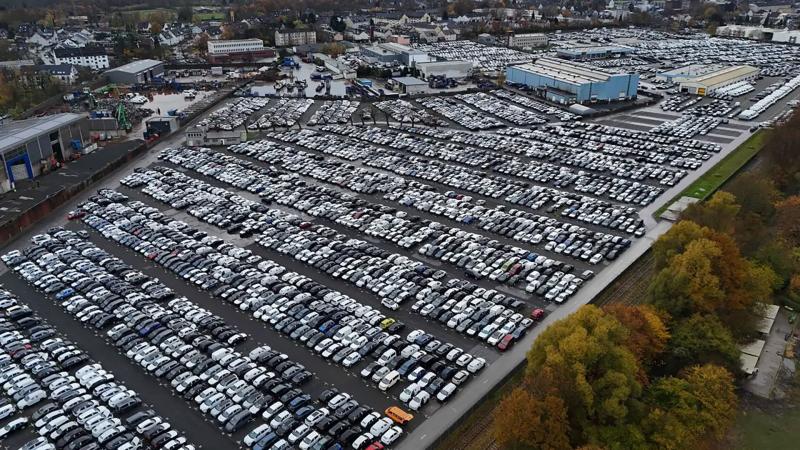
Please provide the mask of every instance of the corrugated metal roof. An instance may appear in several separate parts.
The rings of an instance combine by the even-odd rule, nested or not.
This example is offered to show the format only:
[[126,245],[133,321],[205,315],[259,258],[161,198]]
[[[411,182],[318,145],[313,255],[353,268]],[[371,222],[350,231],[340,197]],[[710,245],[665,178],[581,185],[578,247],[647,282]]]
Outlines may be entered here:
[[747,65],[740,66],[733,66],[725,68],[700,76],[690,82],[704,85],[708,87],[712,87],[716,85],[731,79],[749,75],[749,74],[758,73],[759,69],[755,67]]
[[568,83],[577,84],[596,82],[604,82],[608,80],[612,74],[601,69],[583,64],[576,63],[553,58],[544,57],[537,60],[533,63],[528,63],[510,67],[533,73],[551,77]]
[[31,119],[10,122],[0,126],[0,153],[10,149],[19,147],[34,138],[40,135],[52,132],[63,126],[76,122],[85,116],[72,113],[62,113],[49,116]]
[[122,66],[117,67],[106,71],[106,73],[113,72],[120,72],[132,74],[137,74],[144,71],[148,70],[162,63],[161,61],[150,59],[144,59],[131,62]]

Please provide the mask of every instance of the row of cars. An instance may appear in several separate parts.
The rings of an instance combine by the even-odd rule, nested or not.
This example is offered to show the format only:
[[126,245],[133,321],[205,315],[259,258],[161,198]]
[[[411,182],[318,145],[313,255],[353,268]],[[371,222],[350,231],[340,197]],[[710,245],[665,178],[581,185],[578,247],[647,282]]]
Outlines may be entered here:
[[[170,426],[168,422],[151,411],[140,411],[141,400],[136,393],[115,380],[114,374],[103,368],[101,364],[92,361],[77,345],[58,336],[55,329],[41,319],[9,291],[0,290],[4,319],[0,338],[3,348],[0,363],[3,369],[0,381],[10,389],[23,383],[45,393],[36,402],[17,403],[18,411],[28,410],[30,415],[15,419],[0,428],[0,439],[5,439],[12,433],[32,424],[39,436],[28,441],[19,448],[26,450],[52,450],[56,449],[79,450],[137,450],[146,447],[159,450],[191,450],[195,448],[182,433]],[[163,427],[145,425],[137,428],[143,419],[157,417]],[[3,405],[0,410],[8,418],[9,405]],[[3,260],[7,263],[11,258],[4,255]]]
[[[337,362],[348,360],[348,356],[356,353],[352,347],[354,342],[363,348],[367,348],[375,352],[397,341],[397,337],[393,338],[384,334],[381,339],[366,340],[367,336],[354,331],[347,327],[359,326],[362,331],[372,336],[377,332],[388,333],[401,329],[395,321],[376,316],[374,311],[355,304],[347,309],[353,309],[355,315],[374,324],[371,330],[362,328],[368,323],[354,324],[346,323],[344,328],[333,328],[321,317],[314,313],[310,316],[307,309],[297,308],[311,299],[310,295],[301,293],[294,299],[305,302],[288,304],[280,299],[270,303],[260,302],[254,312],[254,316],[269,323],[278,331],[288,336],[313,347],[325,357]],[[465,374],[459,375],[447,366],[437,365],[435,358],[431,357],[420,363],[429,365],[433,369],[460,382],[465,381]],[[297,283],[306,288],[313,288],[308,285],[309,279],[289,273],[283,273],[280,278],[291,283]],[[389,373],[379,381],[379,387],[383,382],[384,389],[390,389],[397,381],[397,375]],[[455,385],[448,387],[450,383],[434,380],[433,386],[439,386],[435,393],[442,389],[453,394]],[[328,300],[338,305],[345,304],[344,298],[325,295],[322,300]],[[259,267],[269,271],[276,275],[281,273],[278,266],[268,266],[262,262]],[[400,360],[398,369],[403,369],[403,365],[411,369],[418,369]],[[188,183],[193,186],[202,186],[197,181]],[[322,321],[321,328],[315,329],[309,325],[318,325]],[[317,306],[313,302],[308,305],[315,307],[326,306],[321,303]],[[322,330],[332,336],[328,339]],[[126,184],[133,184],[129,177]],[[358,361],[354,355],[350,360]],[[417,355],[420,359],[426,355]],[[169,175],[173,178],[178,173]],[[473,364],[473,370],[478,369]],[[290,295],[290,291],[283,294]],[[367,351],[365,355],[372,355]],[[433,338],[428,337],[428,342]],[[140,173],[138,177],[145,175]]]
[[[376,340],[374,335],[379,329],[365,330],[366,335],[351,331],[349,323],[341,332],[333,334],[337,329],[323,323],[320,330],[331,335],[328,339],[303,322],[309,319],[311,325],[317,325],[320,319],[313,314],[309,318],[303,310],[295,311],[296,317],[289,317],[266,305],[255,311],[255,317],[269,322],[279,330],[336,363],[352,366],[368,356],[378,358],[377,362],[369,364],[362,371],[362,376],[371,378],[382,390],[389,390],[404,377],[409,377],[410,382],[424,377],[429,398],[434,395],[441,401],[446,401],[467,378],[469,371],[477,371],[485,364],[483,360],[464,353],[461,349],[428,335],[421,337],[417,346],[408,348],[398,347],[402,342],[392,335]],[[391,332],[398,323],[375,314],[372,310],[355,305],[351,308],[348,304],[347,309],[354,309],[354,313]],[[496,315],[509,316],[503,307],[484,301],[481,305],[481,314],[493,319]],[[321,268],[326,267],[324,258],[310,257],[310,252],[293,253],[301,261],[313,264]],[[387,290],[383,293],[391,298],[384,298],[384,304],[390,304],[386,301],[397,298],[394,290]],[[503,299],[495,290],[487,293],[486,298]],[[278,241],[273,239],[260,241],[265,245],[274,246]],[[443,361],[459,364],[462,369],[458,370]],[[451,289],[446,293],[458,296],[459,289]],[[358,286],[364,280],[354,275],[353,279]],[[419,290],[406,291],[404,296],[408,297]],[[420,408],[426,402],[420,402],[410,406]],[[290,247],[282,247],[283,251],[290,252]],[[437,362],[436,355],[445,359]],[[531,322],[524,322],[525,329]],[[347,304],[342,299],[338,304]],[[425,353],[437,351],[435,355]],[[425,295],[431,291],[423,291]]]
[[414,124],[418,124],[435,127],[443,126],[447,125],[447,122],[435,116],[425,109],[417,107],[406,100],[399,99],[397,100],[386,100],[373,103],[374,107],[380,110],[387,115],[393,120],[402,124],[407,123]]
[[[377,436],[355,426],[315,431],[305,420],[313,414],[318,420],[330,413],[342,419],[358,409],[363,416],[373,411],[357,403],[347,394],[340,394],[341,401],[325,402],[331,409],[319,414],[311,396],[300,387],[312,379],[311,373],[282,353],[276,352],[267,346],[260,346],[245,356],[231,349],[211,346],[201,348],[208,356],[198,361],[189,360],[191,371],[178,374],[171,382],[176,391],[197,404],[201,412],[209,414],[225,425],[226,431],[235,431],[241,417],[265,421],[247,433],[253,448],[283,449],[292,447],[341,449],[343,444],[359,449],[371,446],[376,449],[394,442],[401,434],[400,430],[389,426],[378,428]],[[217,249],[224,253],[181,253],[182,259],[198,270],[219,278],[220,284],[213,291],[232,303],[243,296],[265,291],[269,285],[285,295],[282,301],[268,304],[263,300],[257,311],[266,314],[268,306],[281,307],[295,315],[301,298],[311,299],[309,291],[321,292],[321,285],[309,285],[310,279],[289,273],[279,279],[273,275],[268,281],[268,272],[275,273],[278,265],[260,265],[266,272],[261,272],[253,266],[238,266],[245,275],[236,279],[227,279],[231,284],[221,282],[234,263],[208,270],[203,261],[219,261],[233,253],[220,239],[204,237],[183,226],[180,244],[194,250],[204,248]],[[133,218],[131,223],[146,226],[158,232],[172,230],[176,222],[164,219],[160,225],[147,219],[136,219],[147,206],[133,201],[128,207],[119,203],[102,206],[95,204],[84,205],[91,213],[84,218],[85,222],[118,243],[131,246],[126,236],[135,236],[137,227],[128,225],[127,217]],[[285,332],[289,323],[274,324],[275,328]],[[300,292],[298,287],[276,280],[296,283],[308,291]],[[195,245],[189,245],[195,236],[200,238]],[[189,275],[188,279],[198,284],[195,276]],[[157,256],[153,260],[160,263],[166,262]],[[170,256],[169,248],[161,254]],[[301,317],[309,319],[308,310]],[[183,351],[183,345],[174,351]],[[133,233],[123,231],[130,228]],[[245,265],[243,259],[236,260]]]
[[580,116],[568,112],[561,109],[531,98],[506,89],[501,89],[490,92],[495,96],[501,99],[513,102],[541,114],[545,114],[564,122],[575,120],[579,120]]
[[208,117],[200,121],[197,125],[212,130],[216,130],[231,131],[245,124],[250,117],[263,108],[269,103],[269,99],[265,98],[251,97],[245,98],[238,98],[211,113]]
[[[304,194],[307,184],[296,181],[281,181],[272,185],[261,192],[262,197],[319,216],[326,210],[336,212],[327,218],[338,223],[359,224],[362,232],[395,242],[402,247],[421,242],[427,242],[420,249],[420,254],[450,263],[465,270],[466,275],[478,279],[486,277],[512,286],[531,278],[526,286],[529,292],[536,292],[546,299],[561,302],[578,290],[578,283],[559,285],[560,276],[573,270],[572,266],[516,247],[504,246],[481,235],[431,222],[409,222],[403,217],[394,217],[395,228],[387,228],[390,216],[369,208],[369,204],[363,202],[356,210],[339,192],[321,187]],[[489,221],[483,221],[482,226],[498,234],[511,235],[521,241],[530,236],[527,242],[547,240],[545,249],[557,253],[567,253],[596,264],[606,257],[613,259],[630,245],[629,240],[603,233],[592,233],[575,225],[559,224],[553,219],[548,224],[541,215],[533,220],[517,221],[506,215],[504,220],[496,215]],[[184,166],[191,162],[200,172],[213,173],[206,169],[211,166],[224,166],[228,171],[237,164],[227,156],[200,150],[177,149],[166,152],[171,162]],[[296,173],[306,173],[303,165],[314,160],[302,153],[290,154],[271,146],[253,142],[250,146],[238,145],[235,150],[263,160],[282,160],[289,170]],[[310,176],[330,181],[335,179],[337,185],[344,187],[368,178],[356,171],[353,179],[349,178],[350,173],[339,167],[332,177],[324,178],[317,169]],[[400,306],[393,296],[383,305],[394,309]],[[431,271],[436,278],[446,276],[444,271]],[[320,201],[328,205],[323,211],[317,210]],[[418,226],[413,233],[403,223]],[[347,221],[356,214],[359,222]],[[540,284],[549,287],[546,291],[540,289]],[[546,267],[550,269],[544,274],[540,272]],[[339,207],[331,206],[338,201]]]
[[308,121],[307,124],[311,126],[332,123],[337,123],[342,124],[350,122],[353,115],[360,105],[360,102],[348,100],[337,100],[333,101],[326,101],[321,104]]
[[477,93],[459,94],[455,97],[476,109],[500,118],[518,126],[527,127],[546,123],[547,119],[529,110],[515,104],[485,93],[481,92]]
[[269,129],[279,127],[293,127],[314,102],[310,99],[293,99],[281,98],[274,101],[266,108],[261,116],[246,126],[250,130]]
[[[81,321],[93,311],[103,311],[116,319],[108,324],[106,334],[110,341],[124,355],[153,376],[167,380],[179,395],[192,397],[205,387],[200,376],[206,373],[213,359],[233,350],[226,345],[225,333],[229,328],[217,318],[197,309],[191,311],[177,306],[188,303],[186,299],[172,300],[170,305],[164,306],[148,296],[135,283],[125,282],[121,270],[107,269],[111,260],[122,266],[121,261],[70,231],[58,230],[51,238],[23,251],[26,261],[19,261],[20,257],[15,255],[14,269],[32,284],[56,264],[39,265],[45,256],[54,255],[63,263],[68,262],[74,269],[55,272],[60,280],[51,283],[61,285],[55,296],[66,310]],[[252,420],[252,413],[244,411],[244,406],[230,404],[214,416],[227,432],[234,432]],[[131,395],[111,398],[109,405],[113,408],[127,408],[135,403]],[[237,382],[236,376],[218,380],[230,384]],[[253,368],[242,364],[228,368]]]
[[463,103],[449,97],[435,97],[425,97],[415,100],[420,104],[425,107],[469,130],[487,130],[504,127],[505,125],[502,121],[471,108]]

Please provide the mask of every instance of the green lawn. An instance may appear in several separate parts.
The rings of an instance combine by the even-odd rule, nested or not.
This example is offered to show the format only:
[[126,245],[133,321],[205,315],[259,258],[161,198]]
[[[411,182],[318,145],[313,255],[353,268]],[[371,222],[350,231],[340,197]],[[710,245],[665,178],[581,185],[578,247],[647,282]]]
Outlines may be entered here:
[[781,412],[766,412],[753,408],[746,408],[740,413],[734,428],[735,438],[734,449],[739,450],[782,450],[794,448],[798,448],[800,441],[800,408],[787,409]]
[[193,21],[195,22],[199,21],[216,20],[224,20],[226,17],[225,13],[221,12],[212,12],[210,13],[199,13],[193,15]]
[[679,194],[661,207],[654,214],[657,218],[676,200],[685,196],[697,198],[703,200],[712,194],[747,163],[754,156],[761,150],[765,136],[764,130],[759,130],[702,176],[696,180]]

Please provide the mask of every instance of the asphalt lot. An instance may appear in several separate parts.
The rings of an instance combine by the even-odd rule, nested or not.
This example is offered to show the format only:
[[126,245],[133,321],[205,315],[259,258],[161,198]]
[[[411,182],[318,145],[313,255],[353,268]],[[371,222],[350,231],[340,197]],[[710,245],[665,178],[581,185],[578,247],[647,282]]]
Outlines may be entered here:
[[[159,150],[180,143],[182,136],[176,135],[111,176],[97,188],[112,187],[165,213],[281,264],[290,270],[308,274],[328,286],[374,307],[406,323],[409,330],[423,328],[477,356],[485,357],[491,364],[444,406],[432,400],[420,414],[429,420],[414,420],[406,430],[412,432],[396,447],[411,450],[425,448],[521,361],[536,336],[550,323],[564,317],[590,300],[650,246],[651,242],[668,229],[671,224],[664,222],[656,223],[650,216],[663,200],[670,198],[711,167],[748,136],[749,123],[732,121],[710,137],[723,140],[723,150],[663,194],[658,201],[642,209],[640,215],[646,221],[648,233],[644,238],[635,240],[631,248],[610,265],[591,267],[604,269],[566,304],[559,307],[525,294],[521,290],[500,285],[484,278],[476,283],[483,287],[497,289],[524,299],[530,308],[543,306],[551,313],[542,326],[537,326],[505,356],[475,340],[450,330],[406,309],[391,311],[383,308],[375,295],[255,243],[255,238],[242,239],[200,221],[182,211],[174,210],[137,190],[119,186],[117,181],[136,167],[145,167],[151,164],[171,164],[155,161]],[[331,386],[353,394],[358,401],[380,411],[389,406],[400,405],[397,387],[388,395],[376,388],[375,383],[363,381],[358,374],[365,362],[348,369],[331,363],[300,346],[249,315],[174,276],[176,275],[91,231],[91,241],[147,274],[158,278],[180,296],[185,296],[249,335],[250,339],[237,348],[243,353],[263,343],[285,353],[315,374],[314,380],[304,388],[314,395]],[[27,301],[38,313],[117,375],[118,379],[139,393],[144,401],[205,448],[220,449],[235,448],[248,427],[233,436],[226,436],[202,414],[183,399],[173,396],[170,387],[160,384],[122,355],[101,336],[82,326],[59,306],[1,267],[0,282]],[[659,112],[657,106],[600,119],[600,122],[633,129],[647,129],[678,116]],[[427,258],[383,240],[367,238],[372,244],[392,252],[398,252],[447,272],[448,278],[463,278],[463,272],[457,267]],[[51,217],[7,247],[5,251],[25,245],[30,236],[52,226],[64,224],[64,214],[79,201],[93,194],[93,189],[53,212]],[[358,195],[369,202],[387,204],[410,214],[456,226],[456,222],[382,199],[381,194],[371,195]],[[349,237],[361,237],[357,231],[324,219],[309,217],[287,206],[269,206],[302,216],[312,222],[322,223]],[[197,173],[181,170],[212,185],[225,187],[243,197],[258,201],[258,197]],[[27,430],[2,444],[14,448],[31,436]],[[514,207],[502,200],[475,195],[491,207],[501,204]],[[442,192],[454,189],[434,182],[426,182]],[[308,177],[302,177],[310,184],[334,186]],[[67,227],[90,229],[79,223],[70,223]],[[476,228],[499,241],[502,237]],[[396,175],[373,167],[367,167],[372,171]],[[315,108],[309,108],[303,118],[309,117]],[[578,272],[589,265],[575,265]],[[585,223],[573,223],[590,228]],[[338,159],[326,154],[327,159]],[[308,152],[322,153],[304,148]]]

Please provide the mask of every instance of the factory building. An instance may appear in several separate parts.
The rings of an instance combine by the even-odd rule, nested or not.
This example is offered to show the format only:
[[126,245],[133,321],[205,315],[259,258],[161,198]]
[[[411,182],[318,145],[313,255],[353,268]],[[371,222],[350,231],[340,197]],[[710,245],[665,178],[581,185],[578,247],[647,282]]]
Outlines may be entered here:
[[412,95],[426,92],[428,87],[428,83],[415,77],[395,77],[387,81],[387,86],[391,86],[392,90],[402,93]]
[[508,67],[506,73],[506,81],[527,86],[543,97],[551,101],[562,104],[607,102],[614,101],[624,101],[636,98],[639,81],[639,75],[634,73],[615,73],[595,67],[575,62],[569,62],[555,58],[546,57],[538,59],[535,63],[527,63]]
[[710,94],[721,88],[743,81],[750,81],[757,78],[759,74],[759,69],[755,67],[747,65],[740,65],[721,68],[698,76],[681,80],[679,86],[680,91],[702,96]]
[[582,46],[580,47],[575,47],[561,48],[556,51],[558,57],[571,60],[576,60],[580,61],[606,58],[627,56],[633,52],[633,48],[621,46]]
[[678,83],[705,75],[719,69],[721,66],[698,64],[693,64],[685,66],[679,67],[671,70],[659,73],[655,77],[656,81],[672,83]]
[[274,34],[275,44],[276,47],[281,47],[305,45],[311,45],[317,43],[316,31],[313,30],[309,31],[282,31],[276,30]]
[[63,113],[31,119],[7,122],[0,126],[0,157],[4,166],[0,173],[0,191],[4,192],[12,188],[12,183],[38,176],[58,163],[70,160],[73,153],[80,153],[90,145],[90,137],[88,120],[85,116],[72,113]]
[[224,40],[208,41],[207,45],[208,49],[207,57],[210,63],[220,63],[232,61],[249,61],[266,58],[274,57],[275,53],[273,49],[266,47],[261,39]]
[[547,46],[548,42],[546,34],[542,33],[527,33],[525,34],[513,34],[509,35],[507,45],[510,47],[525,49],[532,49]]
[[134,61],[119,67],[109,70],[105,72],[110,82],[125,85],[146,84],[157,78],[162,77],[164,73],[164,65],[161,61],[149,59]]
[[426,53],[412,48],[408,46],[394,43],[382,43],[377,45],[361,48],[362,55],[369,61],[375,63],[385,63],[389,64],[393,63],[402,64],[408,66],[414,66],[420,63],[426,63],[431,61],[431,57]]
[[472,73],[473,67],[473,63],[469,61],[440,61],[436,62],[420,63],[416,66],[419,71],[422,78],[427,79],[433,76],[442,76],[458,80],[468,78]]

